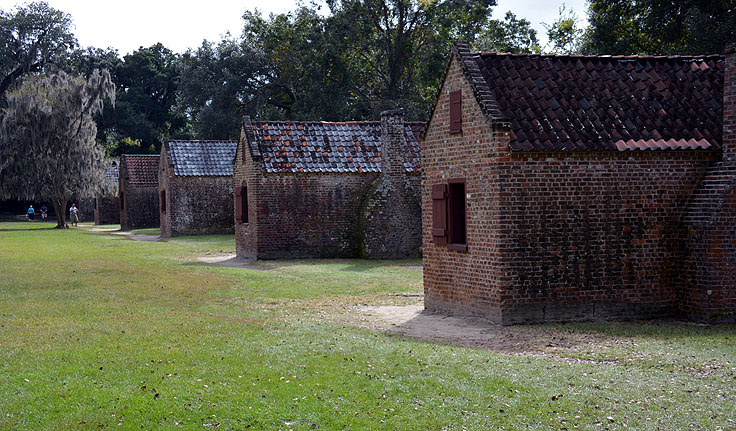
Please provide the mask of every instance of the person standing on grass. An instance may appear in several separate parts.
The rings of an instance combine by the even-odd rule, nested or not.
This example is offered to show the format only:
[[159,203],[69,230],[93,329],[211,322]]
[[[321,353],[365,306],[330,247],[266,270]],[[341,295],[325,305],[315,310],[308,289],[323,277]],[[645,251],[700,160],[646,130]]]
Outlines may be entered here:
[[70,222],[73,226],[77,226],[78,224],[78,210],[75,204],[72,204],[69,211],[70,215]]
[[45,222],[47,221],[47,212],[48,210],[44,203],[40,209],[41,213],[42,221]]
[[27,211],[27,216],[29,221],[33,221],[34,219],[35,212],[33,206],[31,205]]

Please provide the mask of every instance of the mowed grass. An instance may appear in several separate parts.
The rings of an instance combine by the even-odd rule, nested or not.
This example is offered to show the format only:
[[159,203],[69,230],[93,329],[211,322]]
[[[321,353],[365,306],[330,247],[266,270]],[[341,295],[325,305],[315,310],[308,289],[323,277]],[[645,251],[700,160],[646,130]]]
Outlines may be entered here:
[[[500,429],[652,429],[736,429],[736,327],[730,326],[703,327],[677,323],[629,323],[522,326],[510,329],[509,334],[556,333],[545,352],[513,353],[454,346],[341,324],[329,316],[342,314],[359,304],[389,304],[422,293],[420,262],[373,262],[357,260],[275,261],[247,269],[201,263],[197,256],[233,251],[232,236],[178,237],[159,242],[133,241],[123,236],[73,229],[61,231],[29,223],[3,223],[0,228],[0,430],[137,429],[280,429],[284,430],[339,429],[477,430]],[[558,342],[567,338],[592,340],[571,345]]]

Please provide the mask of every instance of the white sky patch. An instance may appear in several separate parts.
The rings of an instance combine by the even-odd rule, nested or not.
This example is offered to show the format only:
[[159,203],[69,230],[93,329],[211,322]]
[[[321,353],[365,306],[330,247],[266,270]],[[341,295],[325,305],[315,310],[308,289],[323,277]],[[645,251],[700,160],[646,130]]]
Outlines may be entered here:
[[548,38],[543,24],[552,24],[558,17],[560,8],[564,3],[566,12],[572,10],[580,21],[579,26],[584,29],[587,25],[587,9],[586,0],[554,0],[550,1],[540,0],[497,0],[497,5],[493,9],[493,18],[498,19],[502,19],[508,10],[514,12],[518,19],[524,18],[528,20],[537,32],[537,37],[543,49],[548,42]]
[[[297,2],[285,0],[271,0],[264,2],[253,0],[211,0],[199,1],[175,0],[128,0],[124,2],[97,0],[47,0],[50,5],[71,15],[74,22],[74,33],[82,46],[92,46],[100,48],[115,47],[122,56],[141,47],[149,47],[159,41],[176,53],[200,46],[203,40],[218,41],[227,31],[234,36],[240,36],[242,28],[242,16],[244,11],[259,8],[265,15],[293,10],[297,7]],[[540,0],[499,0],[493,12],[494,18],[502,19],[507,10],[511,10],[520,18],[527,18],[537,31],[539,40],[544,44],[547,40],[545,31],[541,23],[552,23],[557,17],[559,8],[563,0],[544,1]],[[581,20],[585,20],[585,0],[564,0],[568,7],[573,9]],[[0,0],[0,9],[8,11],[28,1]]]

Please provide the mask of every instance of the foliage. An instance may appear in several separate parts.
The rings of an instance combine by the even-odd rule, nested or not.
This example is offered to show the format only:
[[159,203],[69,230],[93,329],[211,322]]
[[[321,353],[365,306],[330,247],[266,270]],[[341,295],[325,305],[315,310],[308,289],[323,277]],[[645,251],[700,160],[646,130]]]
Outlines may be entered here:
[[[70,233],[41,228],[41,223],[0,223],[0,265],[4,270],[0,285],[0,406],[0,430],[164,429],[425,430],[552,429],[732,429],[736,341],[734,325],[707,327],[674,323],[583,323],[567,325],[529,325],[485,329],[523,350],[505,351],[461,346],[399,335],[416,321],[387,330],[371,329],[377,321],[367,314],[365,306],[419,304],[423,289],[419,261],[312,260],[259,262],[246,269],[199,263],[196,256],[230,253],[235,249],[233,235],[181,237],[164,242],[130,241],[121,236],[72,229]],[[531,339],[538,341],[538,349],[516,342]]]
[[117,86],[117,103],[111,120],[118,135],[140,141],[142,146],[147,152],[158,153],[164,138],[177,137],[186,126],[186,118],[174,110],[179,82],[177,67],[178,56],[159,42],[151,47],[143,48],[125,56],[114,71],[114,79]]
[[262,52],[250,44],[228,37],[216,44],[206,41],[195,51],[190,50],[183,55],[178,64],[178,71],[180,75],[179,94],[177,109],[184,114],[191,124],[194,135],[201,139],[238,139],[243,114],[254,114],[258,105],[258,92],[262,85],[265,62]]
[[670,55],[674,54],[689,55],[722,53],[726,44],[736,40],[736,3],[732,0],[678,0],[674,1],[652,0],[591,0],[589,5],[588,20],[590,25],[586,33],[583,50],[587,53],[596,54],[627,55],[635,54],[650,55]]
[[300,7],[292,12],[270,16],[267,21],[260,14],[246,13],[244,17],[245,23],[243,34],[244,41],[250,45],[257,46],[265,62],[266,79],[259,92],[257,116],[271,119],[320,120],[335,121],[348,118],[362,118],[365,113],[365,106],[361,106],[355,95],[351,92],[356,72],[335,43],[342,43],[339,28],[334,25],[335,19],[322,17],[315,9]]
[[14,12],[0,11],[0,106],[4,106],[6,93],[21,78],[28,73],[43,72],[53,66],[57,67],[63,65],[69,51],[76,46],[76,40],[71,31],[72,24],[71,17],[67,14],[50,7],[48,3],[42,1],[30,3],[24,7],[17,7]]
[[531,27],[531,23],[525,19],[520,19],[509,10],[505,16],[503,21],[499,20],[490,20],[475,41],[474,46],[475,50],[490,52],[527,53],[536,53],[540,52],[540,48],[536,31]]
[[29,76],[18,89],[11,91],[8,96],[8,104],[0,131],[0,197],[34,200],[51,199],[59,218],[58,227],[65,227],[65,221],[63,216],[67,201],[73,195],[77,197],[90,197],[102,187],[105,169],[104,150],[95,140],[96,128],[93,116],[102,111],[104,98],[115,102],[114,85],[107,70],[93,72],[87,80],[69,75],[62,71],[52,74]]
[[426,113],[439,82],[445,65],[449,46],[453,39],[461,37],[472,41],[487,21],[495,0],[486,0],[470,2],[449,0],[329,0],[328,4],[333,14],[331,18],[338,30],[333,34],[336,40],[329,46],[346,56],[356,76],[351,91],[369,103],[374,119],[381,110],[400,107],[405,109],[409,118],[422,118]]
[[556,21],[551,24],[544,24],[547,31],[550,47],[548,51],[557,54],[575,54],[579,53],[581,40],[584,30],[579,27],[579,19],[572,10],[567,11],[564,3],[559,10],[559,15]]

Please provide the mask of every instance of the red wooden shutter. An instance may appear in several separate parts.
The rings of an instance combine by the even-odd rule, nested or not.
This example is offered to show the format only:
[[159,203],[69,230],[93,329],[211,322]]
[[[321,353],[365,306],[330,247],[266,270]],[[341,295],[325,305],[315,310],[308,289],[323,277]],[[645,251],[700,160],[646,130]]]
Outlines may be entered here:
[[241,188],[241,219],[242,223],[248,223],[249,221],[248,195],[247,188],[247,184],[244,182]]
[[242,200],[241,192],[241,188],[236,186],[235,191],[235,200],[234,204],[235,210],[235,215],[236,223],[241,223],[242,221],[242,207],[241,198]]
[[447,184],[436,184],[432,186],[432,229],[433,243],[442,245],[447,243]]
[[451,92],[450,93],[450,133],[458,133],[462,131],[462,95],[461,90],[456,90]]

